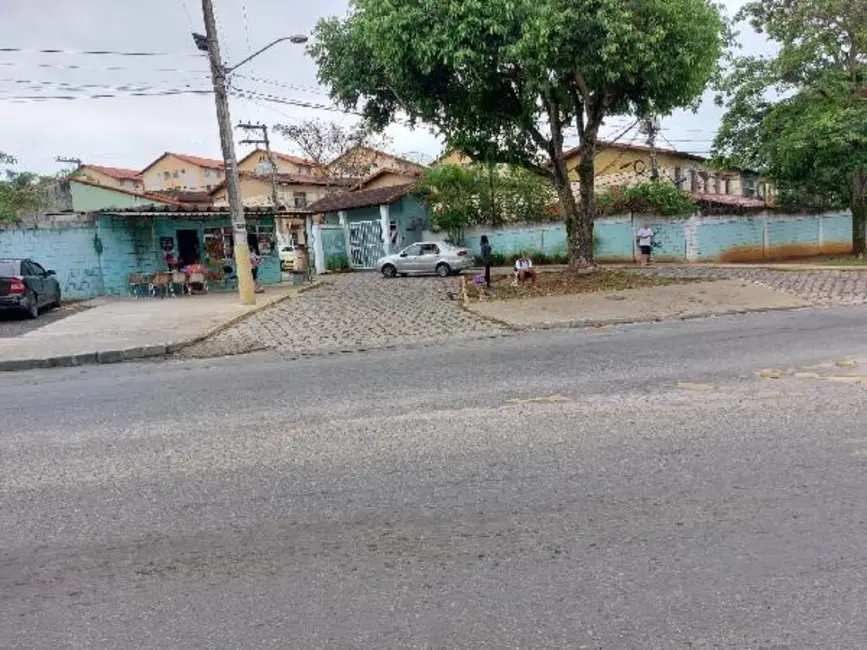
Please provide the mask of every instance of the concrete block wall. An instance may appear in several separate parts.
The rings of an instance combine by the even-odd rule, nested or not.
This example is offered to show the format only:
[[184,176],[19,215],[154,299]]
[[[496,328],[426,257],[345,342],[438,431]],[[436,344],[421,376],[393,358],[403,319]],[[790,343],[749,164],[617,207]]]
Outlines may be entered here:
[[[636,254],[635,237],[639,226],[646,224],[655,231],[654,257],[659,261],[722,262],[742,262],[807,257],[812,255],[848,253],[852,250],[851,215],[843,213],[815,215],[789,215],[767,213],[753,216],[698,216],[686,219],[633,216],[615,216],[598,219],[595,224],[596,256],[600,261],[632,261]],[[473,228],[466,232],[463,244],[478,255],[480,251],[479,237],[487,234],[495,252],[509,256],[524,252],[552,254],[566,252],[565,226],[561,223],[546,223],[497,228]],[[444,234],[427,232],[424,238],[443,239]]]
[[0,229],[0,257],[29,258],[37,262],[47,269],[54,270],[60,283],[63,296],[69,299],[85,299],[102,295],[104,291],[102,272],[94,241],[97,227],[91,222],[86,222],[74,226],[38,228]]
[[149,224],[145,222],[137,223],[125,218],[103,217],[97,220],[97,233],[102,244],[102,251],[100,258],[105,294],[119,296],[129,294],[129,275],[136,272],[149,273],[157,270],[157,254]]

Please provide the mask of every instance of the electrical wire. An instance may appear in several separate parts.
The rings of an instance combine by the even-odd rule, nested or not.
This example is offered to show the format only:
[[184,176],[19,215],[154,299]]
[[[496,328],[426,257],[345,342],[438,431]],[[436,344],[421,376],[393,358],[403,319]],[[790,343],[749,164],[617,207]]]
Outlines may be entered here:
[[6,47],[0,47],[0,53],[24,53],[47,54],[80,55],[140,57],[153,57],[170,56],[195,57],[200,58],[205,55],[202,53],[177,53],[161,52],[133,51],[129,52],[108,50],[79,50],[53,49],[38,49]]
[[238,73],[234,73],[231,75],[235,78],[239,78],[263,84],[270,85],[277,87],[300,91],[327,97],[330,95],[320,89],[315,89],[308,86],[302,86],[254,76],[246,75]]
[[140,68],[124,66],[96,66],[64,65],[38,63],[22,63],[6,61],[0,61],[0,67],[31,68],[69,70],[104,71],[122,71],[187,73],[192,74],[210,74],[208,69],[195,70],[174,68]]
[[21,103],[35,103],[52,100],[61,100],[66,101],[90,99],[101,99],[135,97],[150,97],[173,96],[189,94],[196,95],[205,95],[212,94],[213,90],[185,89],[179,89],[175,90],[164,90],[157,92],[131,92],[122,94],[112,93],[103,93],[88,95],[53,95],[49,96],[41,95],[24,95],[0,97],[0,102]]

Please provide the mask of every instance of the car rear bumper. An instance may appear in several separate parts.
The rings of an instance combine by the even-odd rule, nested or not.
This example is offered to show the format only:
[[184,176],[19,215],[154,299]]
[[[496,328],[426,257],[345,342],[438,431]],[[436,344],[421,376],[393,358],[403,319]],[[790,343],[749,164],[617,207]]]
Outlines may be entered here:
[[21,294],[13,294],[15,295],[0,296],[0,309],[23,309],[27,307],[27,299],[25,295]]

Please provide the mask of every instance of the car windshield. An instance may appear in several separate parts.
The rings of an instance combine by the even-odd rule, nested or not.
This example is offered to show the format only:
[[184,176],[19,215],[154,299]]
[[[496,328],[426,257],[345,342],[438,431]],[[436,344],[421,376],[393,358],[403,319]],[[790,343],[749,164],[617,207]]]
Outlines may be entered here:
[[19,262],[12,260],[0,260],[0,277],[4,277],[19,276]]

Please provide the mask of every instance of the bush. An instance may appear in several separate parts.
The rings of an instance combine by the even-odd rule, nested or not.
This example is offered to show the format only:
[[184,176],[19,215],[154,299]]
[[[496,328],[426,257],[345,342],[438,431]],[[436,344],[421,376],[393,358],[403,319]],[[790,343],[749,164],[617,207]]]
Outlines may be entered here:
[[341,272],[349,270],[350,267],[348,259],[345,255],[326,259],[326,270],[333,272]]

